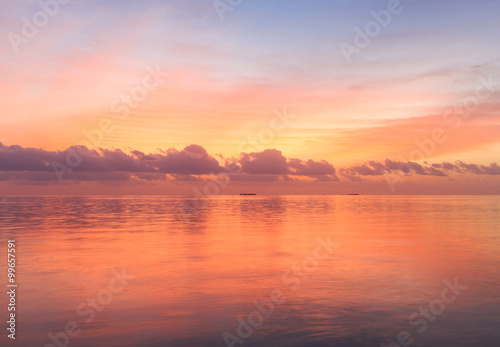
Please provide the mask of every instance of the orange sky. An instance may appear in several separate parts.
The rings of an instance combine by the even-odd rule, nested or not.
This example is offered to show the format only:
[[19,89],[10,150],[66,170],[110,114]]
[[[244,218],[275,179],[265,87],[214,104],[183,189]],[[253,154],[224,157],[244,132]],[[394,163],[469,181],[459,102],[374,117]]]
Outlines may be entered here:
[[[120,5],[92,3],[88,10],[77,4],[66,4],[34,37],[16,42],[11,38],[24,32],[22,17],[30,19],[39,8],[10,3],[2,15],[2,28],[10,35],[0,47],[1,96],[0,142],[7,146],[32,147],[55,153],[76,145],[84,145],[89,148],[157,153],[173,148],[179,151],[192,144],[201,146],[222,165],[230,158],[238,159],[241,154],[276,149],[287,159],[327,161],[337,170],[372,161],[382,162],[387,159],[399,162],[436,163],[461,161],[486,166],[498,161],[500,125],[498,83],[498,45],[494,44],[498,29],[490,24],[491,9],[460,4],[452,11],[444,3],[432,8],[417,4],[401,14],[349,63],[338,46],[343,42],[353,42],[353,26],[365,24],[374,5],[364,1],[350,7],[335,5],[328,9],[337,21],[333,22],[317,14],[327,10],[312,4],[299,14],[287,8],[281,8],[281,17],[270,16],[273,5],[252,4],[233,12],[232,19],[221,21],[212,7],[188,1],[183,4],[167,4],[154,1],[146,4],[124,2]],[[455,172],[461,180],[468,177],[481,186],[490,175]],[[15,166],[0,162],[0,173],[16,171]],[[476,17],[469,23],[460,23],[461,16],[472,11]],[[314,24],[306,27],[295,25],[306,18],[315,18]],[[6,188],[13,183],[10,177],[1,185],[9,192],[18,188]],[[432,187],[436,178],[424,177],[426,186]],[[447,26],[458,22],[462,30],[449,30]],[[314,188],[303,186],[301,193]]]

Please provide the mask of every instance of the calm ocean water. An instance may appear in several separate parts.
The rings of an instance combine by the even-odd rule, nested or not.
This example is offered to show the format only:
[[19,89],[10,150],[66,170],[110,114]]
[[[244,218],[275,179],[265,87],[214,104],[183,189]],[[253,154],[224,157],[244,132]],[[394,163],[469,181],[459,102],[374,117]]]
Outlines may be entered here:
[[[135,197],[0,197],[1,273],[4,289],[7,276],[6,239],[16,239],[17,282],[16,341],[9,340],[4,327],[0,345],[27,346],[282,346],[471,346],[500,346],[500,196],[215,196],[206,207],[192,208],[189,198],[142,196]],[[8,295],[0,295],[0,314],[3,321],[8,320]]]

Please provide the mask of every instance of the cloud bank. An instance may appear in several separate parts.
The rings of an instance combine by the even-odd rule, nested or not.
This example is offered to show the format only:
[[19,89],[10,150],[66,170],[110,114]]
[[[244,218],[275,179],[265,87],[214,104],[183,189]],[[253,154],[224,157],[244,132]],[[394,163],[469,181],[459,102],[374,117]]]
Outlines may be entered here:
[[20,180],[33,181],[58,181],[60,177],[65,180],[84,181],[118,181],[139,180],[150,181],[167,179],[181,181],[198,181],[203,179],[203,175],[208,175],[229,173],[238,181],[289,181],[307,179],[318,181],[360,181],[372,179],[389,174],[446,177],[450,174],[500,175],[500,167],[496,162],[487,166],[459,161],[455,162],[429,163],[404,162],[388,160],[382,161],[371,161],[337,169],[327,161],[304,160],[295,158],[286,158],[278,149],[267,149],[261,152],[243,153],[236,157],[216,159],[201,146],[193,144],[179,150],[172,148],[165,150],[158,149],[156,153],[145,153],[134,149],[127,153],[119,149],[91,149],[81,146],[74,146],[62,151],[48,151],[43,149],[27,148],[16,145],[7,146],[0,142],[0,181]]

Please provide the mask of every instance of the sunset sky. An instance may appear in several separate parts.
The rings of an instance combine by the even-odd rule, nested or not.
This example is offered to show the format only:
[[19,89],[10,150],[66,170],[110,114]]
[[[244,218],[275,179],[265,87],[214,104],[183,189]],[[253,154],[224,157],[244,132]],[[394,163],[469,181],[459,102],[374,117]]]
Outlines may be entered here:
[[[408,0],[276,0],[235,0],[121,1],[29,1],[2,2],[0,14],[1,41],[0,194],[192,194],[193,186],[203,191],[212,173],[228,173],[231,182],[220,193],[235,194],[243,189],[272,194],[331,194],[355,192],[367,194],[500,194],[500,88],[500,54],[498,17],[500,2],[493,0],[464,1]],[[68,147],[81,158],[69,166]],[[54,161],[70,169],[62,174],[54,172]],[[229,175],[231,162],[241,170]]]

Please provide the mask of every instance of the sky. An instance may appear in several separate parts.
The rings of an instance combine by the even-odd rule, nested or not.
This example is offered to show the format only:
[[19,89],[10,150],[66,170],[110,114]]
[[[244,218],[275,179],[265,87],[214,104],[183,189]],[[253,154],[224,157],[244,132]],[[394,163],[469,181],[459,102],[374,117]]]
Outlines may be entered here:
[[[500,2],[492,0],[467,1],[355,0],[214,0],[142,1],[25,0],[1,3],[0,86],[0,194],[206,194],[235,194],[242,190],[273,194],[500,194],[500,113],[500,55],[498,17]],[[217,188],[207,189],[214,181]]]

